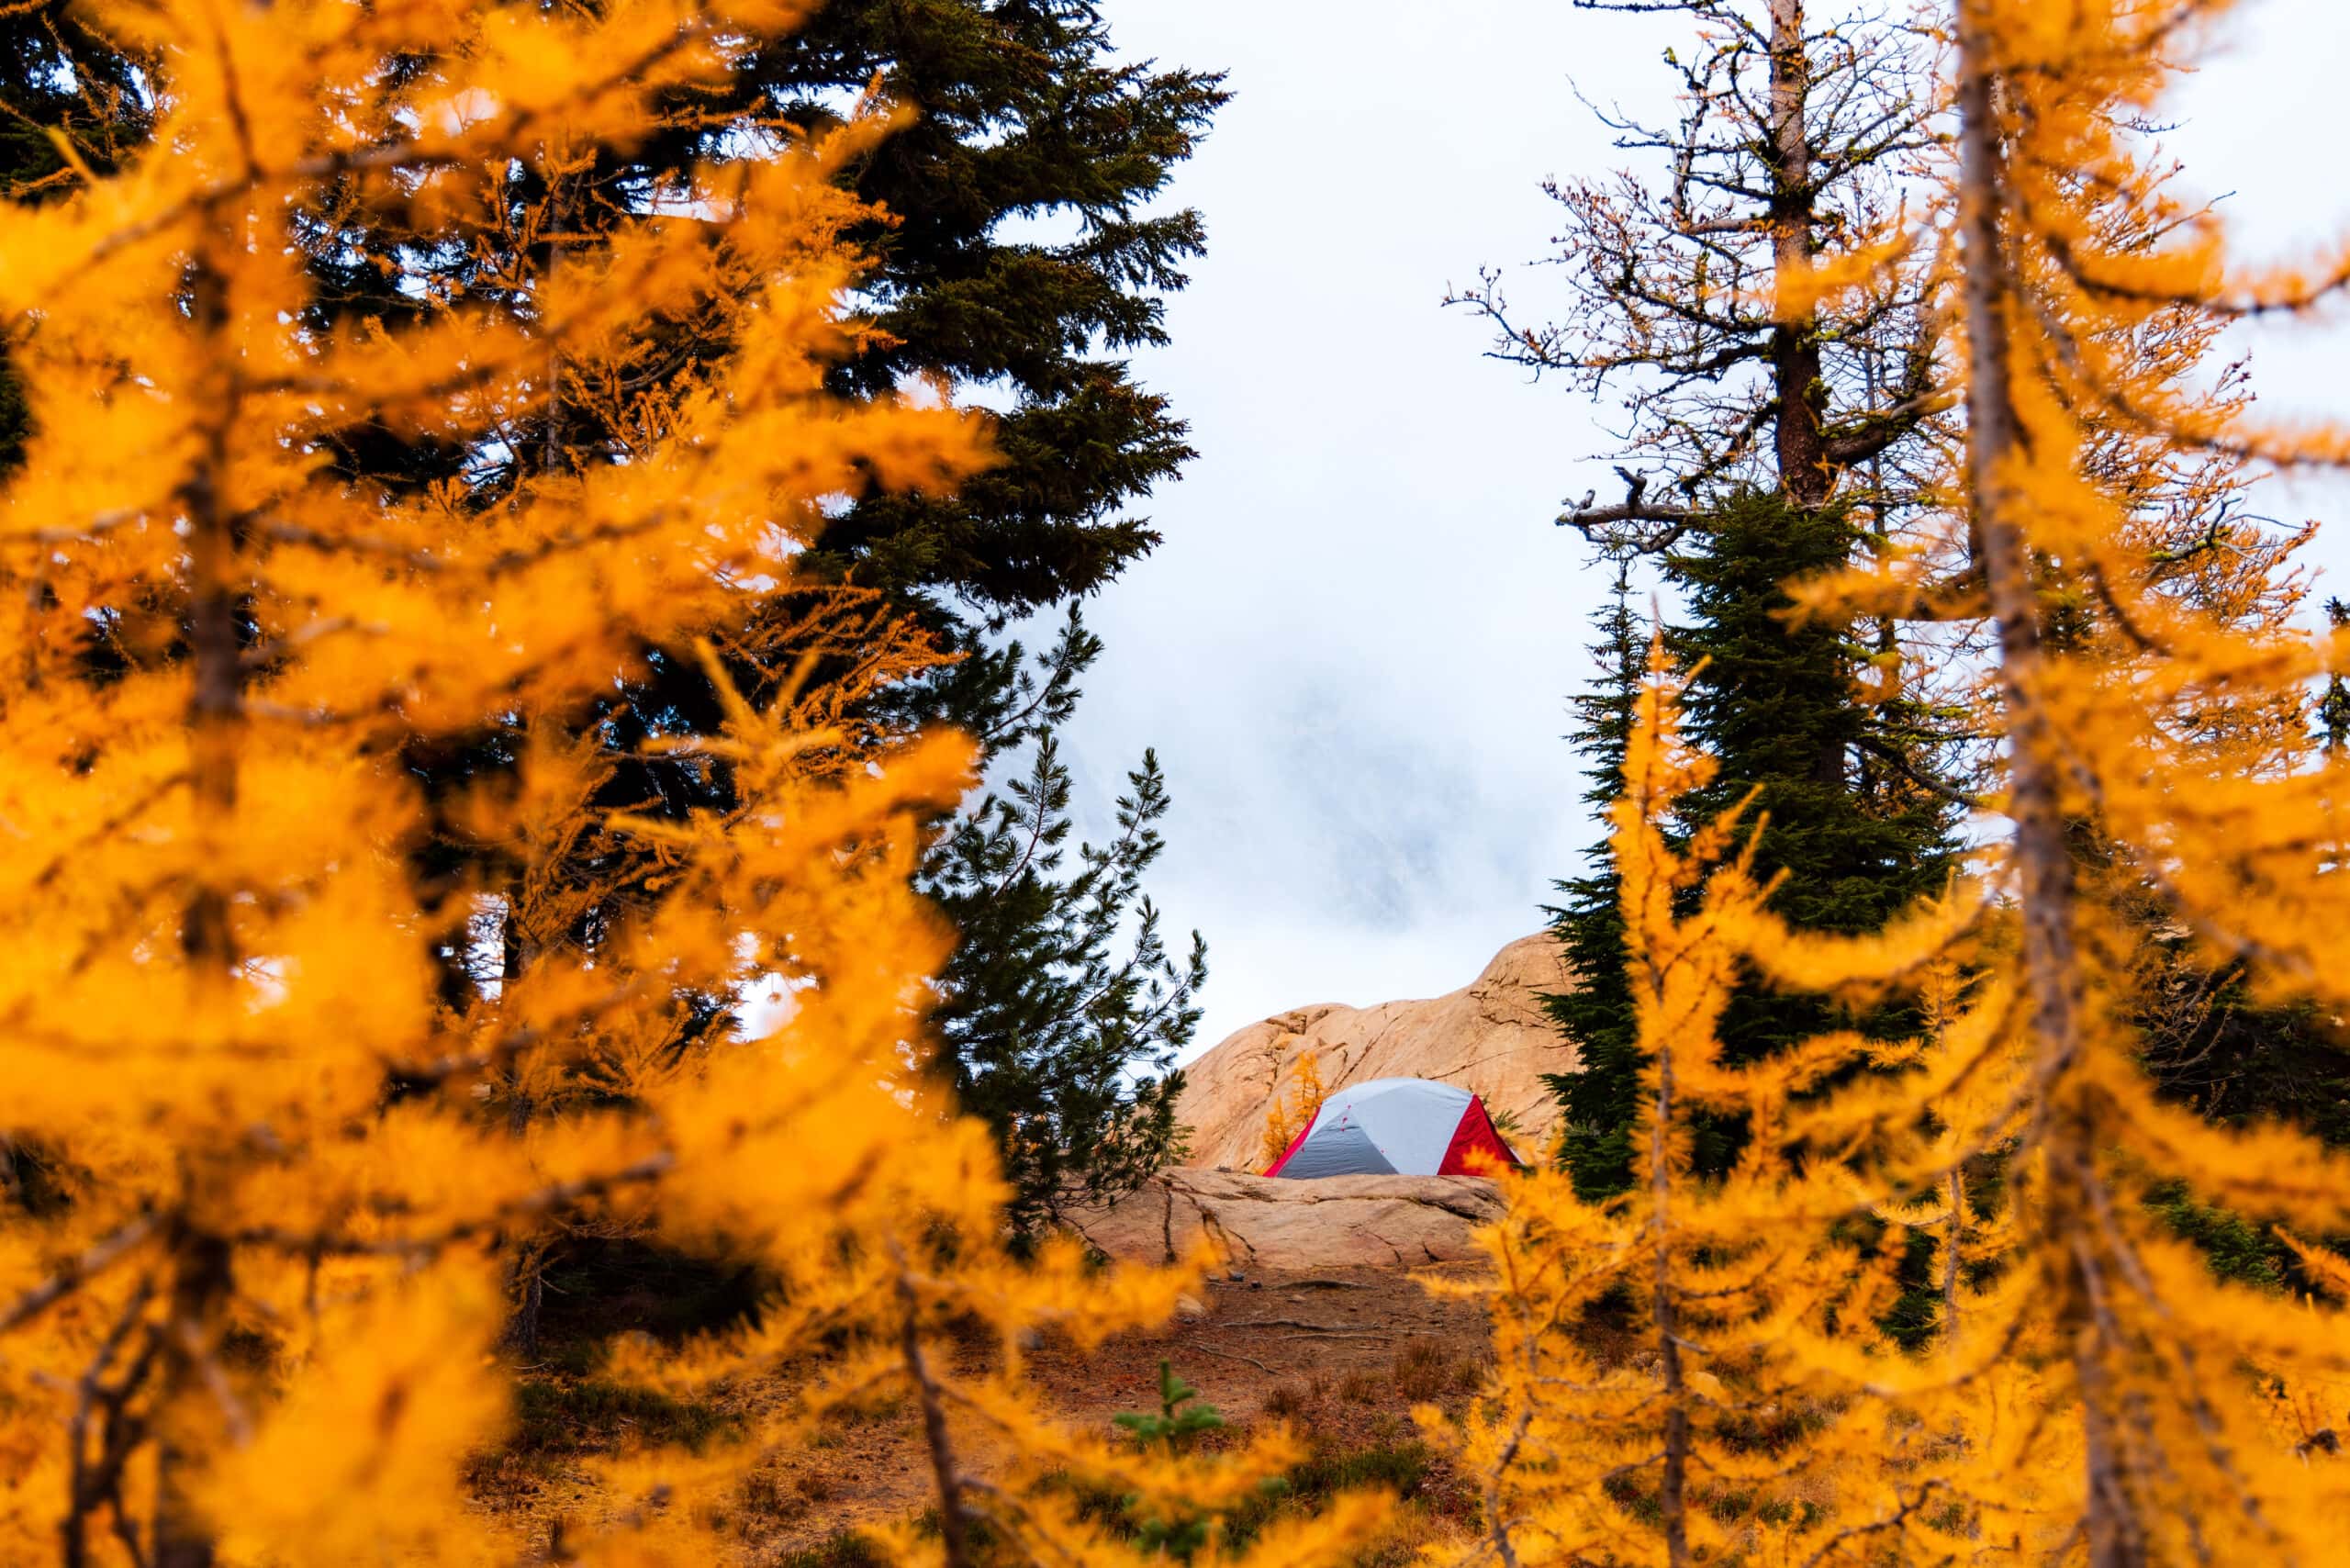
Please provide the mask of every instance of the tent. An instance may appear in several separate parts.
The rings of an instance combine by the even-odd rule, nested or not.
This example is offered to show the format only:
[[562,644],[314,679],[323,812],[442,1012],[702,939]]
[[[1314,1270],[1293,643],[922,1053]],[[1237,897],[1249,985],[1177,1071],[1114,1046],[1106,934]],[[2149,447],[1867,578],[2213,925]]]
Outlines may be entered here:
[[1419,1078],[1385,1078],[1339,1089],[1327,1094],[1315,1116],[1264,1175],[1297,1179],[1360,1174],[1471,1174],[1473,1155],[1503,1166],[1521,1163],[1498,1134],[1479,1095],[1452,1085]]

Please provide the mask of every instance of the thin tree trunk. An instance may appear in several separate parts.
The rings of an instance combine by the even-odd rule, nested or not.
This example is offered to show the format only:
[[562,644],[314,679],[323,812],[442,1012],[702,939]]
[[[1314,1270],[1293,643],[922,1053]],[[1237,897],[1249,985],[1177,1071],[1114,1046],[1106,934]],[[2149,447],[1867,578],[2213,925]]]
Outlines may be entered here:
[[953,1450],[943,1402],[930,1372],[921,1339],[918,1297],[905,1271],[905,1260],[900,1253],[895,1290],[901,1307],[900,1351],[910,1379],[913,1382],[923,1415],[924,1439],[937,1494],[943,1559],[946,1568],[969,1568],[971,1560],[967,1526],[963,1479]]
[[[1770,114],[1772,180],[1771,196],[1774,275],[1783,287],[1811,267],[1816,214],[1807,123],[1808,62],[1804,39],[1805,0],[1771,0]],[[1807,311],[1774,328],[1771,350],[1777,417],[1774,422],[1778,478],[1785,493],[1800,510],[1816,510],[1827,502],[1830,487],[1824,440],[1825,386],[1815,311]]]
[[1954,1168],[1946,1177],[1946,1189],[1950,1210],[1944,1231],[1941,1291],[1942,1305],[1942,1331],[1945,1344],[1954,1342],[1958,1329],[1962,1251],[1964,1225],[1964,1181],[1961,1172]]
[[[204,445],[178,495],[188,532],[190,696],[187,715],[197,876],[183,912],[181,943],[190,979],[193,1009],[200,1014],[227,1010],[237,956],[230,921],[230,890],[215,880],[218,841],[231,830],[237,793],[243,673],[240,633],[239,540],[220,497],[240,383],[230,342],[227,281],[215,259],[199,250],[191,281],[191,325],[203,349],[223,368]],[[180,1222],[170,1247],[172,1279],[159,1398],[156,1497],[151,1557],[156,1568],[211,1568],[216,1544],[188,1490],[187,1473],[200,1462],[199,1423],[191,1407],[206,1398],[205,1375],[231,1289],[230,1254],[227,1242]],[[226,233],[217,242],[232,248],[236,236]]]
[[[519,1356],[534,1359],[539,1350],[544,1288],[544,1256],[533,1236],[508,1238],[513,1254],[509,1269],[509,1316],[502,1335],[503,1342]],[[534,1106],[528,1093],[518,1083],[509,1101],[509,1132],[519,1141],[526,1136]]]
[[1652,1293],[1652,1321],[1659,1337],[1662,1377],[1665,1394],[1662,1467],[1660,1484],[1659,1503],[1670,1568],[1686,1568],[1690,1559],[1685,1514],[1685,1479],[1691,1440],[1672,1271],[1670,1209],[1672,1170],[1670,1153],[1673,1085],[1670,1047],[1659,1048],[1657,1101],[1651,1143],[1650,1180],[1655,1253]]
[[212,1568],[217,1551],[210,1527],[190,1495],[188,1477],[213,1445],[197,1440],[198,1421],[189,1407],[207,1398],[205,1362],[231,1287],[230,1249],[223,1239],[188,1227],[174,1238],[171,1249],[172,1279],[169,1319],[162,1358],[157,1462],[157,1484],[151,1558],[154,1568]]
[[[543,1300],[543,1257],[530,1237],[517,1240],[509,1271],[510,1313],[502,1338],[516,1352],[526,1357],[537,1355]],[[510,999],[520,980],[539,957],[538,947],[525,933],[520,919],[527,866],[509,883],[502,918],[502,1001]],[[553,476],[565,462],[563,395],[564,356],[560,342],[550,337],[546,359],[546,409],[539,458],[540,477]],[[552,176],[548,203],[543,291],[550,294],[559,274],[569,210],[561,155],[552,148],[547,152]],[[536,1108],[521,1080],[525,1065],[519,1058],[513,1065],[514,1081],[509,1104],[509,1131],[518,1141],[526,1136]],[[530,719],[526,713],[516,724],[518,750],[529,732]],[[542,313],[542,330],[552,325]]]
[[[1868,459],[1871,529],[1868,544],[1873,559],[1882,569],[1892,557],[1892,520],[1886,490],[1883,453],[1872,454]],[[1876,616],[1874,645],[1878,658],[1878,679],[1888,683],[1891,694],[1880,707],[1899,715],[1908,711],[1901,696],[1901,674],[1898,625],[1896,617],[1888,613]],[[1873,411],[1880,407],[1876,356],[1872,353],[1863,358],[1867,408]],[[1897,779],[1897,770],[1881,773],[1884,792],[1888,794]],[[1884,726],[1879,722],[1880,736],[1897,747],[1898,740],[1882,734]]]
[[2115,1349],[2110,1331],[2092,1307],[2098,1260],[2084,1238],[2094,1233],[2089,1188],[2097,1180],[2091,1135],[2070,1081],[2079,1044],[2081,1011],[2075,935],[2076,876],[2060,800],[2057,744],[2036,689],[2042,654],[2039,608],[2029,548],[2015,521],[2018,508],[2004,469],[2017,447],[2008,344],[2009,265],[2001,238],[1995,85],[1975,6],[1960,0],[1961,225],[1964,242],[1966,320],[1969,343],[1969,480],[1975,536],[1998,633],[2001,691],[2008,716],[2009,801],[2035,1059],[2034,1137],[2047,1163],[2049,1189],[2041,1221],[2061,1260],[2051,1282],[2084,1403],[2085,1521],[2088,1568],[2136,1568],[2147,1559],[2116,1447],[2108,1372]]

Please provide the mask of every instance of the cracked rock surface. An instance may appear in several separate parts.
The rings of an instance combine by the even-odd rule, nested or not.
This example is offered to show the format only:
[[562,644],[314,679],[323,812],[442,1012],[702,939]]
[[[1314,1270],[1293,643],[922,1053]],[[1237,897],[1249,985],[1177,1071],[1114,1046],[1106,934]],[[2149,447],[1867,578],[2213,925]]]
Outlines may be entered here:
[[1559,1111],[1540,1075],[1571,1070],[1577,1054],[1542,1010],[1540,996],[1574,989],[1554,936],[1541,932],[1505,946],[1469,986],[1433,1000],[1391,1002],[1369,1007],[1320,1004],[1281,1013],[1234,1034],[1185,1067],[1186,1083],[1176,1115],[1192,1129],[1191,1166],[1204,1170],[1259,1170],[1265,1116],[1278,1095],[1288,1093],[1299,1059],[1309,1051],[1316,1056],[1325,1089],[1386,1077],[1422,1077],[1457,1084],[1481,1094],[1495,1117],[1516,1124],[1507,1135],[1523,1157],[1533,1158],[1552,1128]]
[[1472,1229],[1502,1215],[1505,1203],[1495,1182],[1474,1177],[1348,1176],[1312,1181],[1276,1180],[1233,1172],[1177,1170],[1161,1174],[1139,1191],[1107,1206],[1069,1215],[1072,1227],[1111,1257],[1160,1263],[1186,1254],[1205,1236],[1230,1267],[1252,1273],[1344,1267],[1407,1268],[1473,1259]]

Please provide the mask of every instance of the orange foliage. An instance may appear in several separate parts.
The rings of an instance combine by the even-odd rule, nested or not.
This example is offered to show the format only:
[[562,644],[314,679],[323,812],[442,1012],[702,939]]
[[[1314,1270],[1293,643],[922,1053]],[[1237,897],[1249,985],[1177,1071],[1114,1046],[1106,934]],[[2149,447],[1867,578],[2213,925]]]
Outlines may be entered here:
[[[1487,1533],[1463,1558],[1510,1565],[1639,1562],[2165,1563],[2334,1562],[2350,1485],[2335,1426],[2350,1386],[2349,1262],[2307,1238],[2350,1233],[2350,1161],[2288,1126],[2220,1126],[2158,1094],[2140,1061],[2148,907],[2197,940],[2202,962],[2244,964],[2264,1000],[2350,1003],[2350,883],[2342,876],[2346,768],[2312,744],[2303,717],[2311,684],[2350,665],[2350,645],[2296,629],[2288,555],[2300,539],[2233,516],[2245,461],[2342,463],[2350,428],[2255,422],[2242,377],[2198,370],[2227,319],[2309,308],[2350,285],[2340,253],[2279,273],[2234,268],[2218,218],[2178,199],[2148,127],[2226,0],[1953,0],[1957,162],[1931,224],[1952,235],[1950,390],[1964,394],[1966,447],[1942,476],[1944,547],[1806,587],[1814,608],[1987,622],[1970,658],[1976,725],[2001,743],[1975,857],[1988,902],[1951,902],[1865,940],[1795,935],[1752,916],[1753,889],[1711,824],[1672,843],[1672,779],[1703,767],[1673,753],[1671,702],[1647,698],[1616,818],[1628,953],[1651,1066],[1645,1190],[1594,1208],[1547,1171],[1520,1184],[1511,1218],[1492,1234],[1498,1367],[1489,1406],[1448,1435],[1487,1486]],[[1914,1041],[1801,1040],[1758,1070],[1721,1071],[1706,1051],[1711,1016],[1745,970],[1790,988],[1911,998],[1925,1026]],[[2292,1236],[2311,1300],[2225,1284],[2154,1206],[2177,1190]],[[1811,1276],[1817,1258],[1882,1226],[1915,1236],[1935,1257],[1933,1343],[1904,1352],[1872,1307],[1863,1259]],[[1670,1112],[1688,1097],[1742,1114],[1754,1136],[1742,1165],[1717,1189],[1687,1192]],[[1867,1049],[1870,1070],[1820,1092],[1804,1082]]]
[[[1717,1026],[1746,967],[1785,975],[1796,952],[1894,982],[1933,958],[1973,913],[1963,899],[1926,913],[1915,925],[1867,947],[1794,933],[1763,907],[1768,890],[1751,871],[1755,839],[1737,809],[1675,843],[1663,831],[1682,798],[1711,778],[1714,764],[1679,739],[1679,690],[1657,648],[1627,743],[1624,793],[1610,812],[1643,1070],[1634,1190],[1597,1204],[1582,1200],[1567,1170],[1551,1163],[1512,1182],[1510,1215],[1481,1238],[1494,1265],[1490,1281],[1441,1287],[1489,1298],[1497,1362],[1479,1410],[1457,1424],[1424,1410],[1422,1424],[1484,1483],[1484,1529],[1470,1558],[1550,1563],[1766,1561],[1874,1562],[1867,1551],[1944,1550],[1951,1531],[1930,1529],[1921,1505],[1942,1495],[1937,1434],[1919,1422],[1891,1423],[1850,1342],[1868,1343],[1894,1297],[1898,1231],[1873,1247],[1852,1222],[1866,1212],[1870,1190],[1852,1167],[1807,1152],[1852,1144],[1867,1132],[1870,1104],[1818,1098],[1818,1084],[1855,1067],[1918,1053],[1842,1031],[1746,1065],[1724,1061]],[[1735,1115],[1749,1136],[1737,1165],[1718,1180],[1699,1176],[1691,1157],[1700,1126]],[[1840,1529],[1865,1549],[1837,1550]]]
[[1311,1049],[1302,1052],[1295,1064],[1292,1083],[1288,1092],[1277,1093],[1268,1110],[1260,1145],[1261,1164],[1268,1170],[1280,1161],[1300,1132],[1311,1125],[1326,1096],[1319,1071],[1318,1054]]
[[[968,747],[856,720],[856,701],[934,656],[853,590],[800,590],[791,568],[806,524],[844,491],[947,485],[985,460],[982,427],[954,409],[828,395],[826,364],[858,330],[839,308],[858,266],[844,230],[870,218],[835,177],[890,129],[876,106],[828,136],[696,172],[597,246],[505,283],[529,308],[421,299],[416,319],[317,330],[295,226],[341,202],[422,234],[461,235],[509,220],[486,204],[515,162],[549,174],[632,136],[799,11],[789,0],[626,0],[586,9],[428,0],[99,3],[96,21],[152,54],[162,99],[152,151],[12,223],[0,241],[0,303],[38,426],[24,470],[0,499],[0,656],[10,671],[0,767],[1,1133],[47,1195],[0,1216],[0,1561],[236,1564],[486,1561],[504,1555],[462,1493],[459,1469],[509,1418],[494,1244],[558,1216],[755,1266],[775,1294],[758,1327],[704,1344],[623,1348],[605,1375],[673,1394],[769,1378],[778,1396],[710,1453],[643,1447],[599,1466],[613,1518],[565,1543],[574,1562],[708,1563],[743,1477],[831,1408],[897,1391],[923,1411],[942,1534],[893,1541],[907,1559],[963,1561],[973,1520],[1035,1554],[1102,1562],[1133,1552],[1038,1480],[1079,1475],[1170,1518],[1229,1507],[1299,1451],[1282,1430],[1218,1456],[1150,1455],[1052,1426],[1020,1377],[1023,1338],[1050,1323],[1082,1345],[1170,1311],[1182,1274],[1093,1269],[1068,1244],[1017,1264],[1003,1250],[994,1150],[921,1070],[920,1014],[948,935],[908,890],[920,823],[968,784]],[[606,756],[534,728],[517,789],[479,790],[447,809],[477,838],[539,863],[587,836],[624,849],[643,876],[592,950],[547,945],[491,1007],[441,1007],[430,953],[473,890],[418,888],[408,853],[425,816],[400,750],[608,692],[645,645],[687,646],[788,588],[810,602],[803,641],[854,652],[762,707],[738,698],[711,660],[726,722],[689,745],[730,770],[732,802],[681,821],[586,810]],[[724,350],[628,409],[628,449],[534,473],[509,494],[390,496],[330,464],[338,433],[367,426],[482,451],[562,381],[615,388],[663,325],[690,317]],[[1251,1562],[1335,1562],[1377,1526],[1381,1505],[1348,1497],[1323,1522],[1262,1535]],[[565,1081],[592,1069],[603,1092],[520,1126],[487,1103],[501,1081]],[[687,1020],[760,989],[789,991],[789,1015],[677,1051]],[[934,1347],[946,1325],[991,1336],[1002,1353],[975,1372]],[[561,927],[563,887],[524,880],[517,918]]]

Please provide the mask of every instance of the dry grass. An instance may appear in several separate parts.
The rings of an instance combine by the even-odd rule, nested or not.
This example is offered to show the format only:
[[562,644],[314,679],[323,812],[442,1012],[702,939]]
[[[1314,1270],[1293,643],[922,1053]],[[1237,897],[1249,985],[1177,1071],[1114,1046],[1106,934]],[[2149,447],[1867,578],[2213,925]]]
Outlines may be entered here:
[[1284,1419],[1296,1419],[1306,1416],[1327,1398],[1330,1391],[1326,1379],[1317,1372],[1303,1380],[1292,1380],[1278,1384],[1266,1395],[1262,1408],[1267,1415]]
[[1396,1351],[1392,1367],[1392,1386],[1398,1395],[1416,1402],[1431,1401],[1458,1386],[1453,1353],[1442,1343],[1432,1338],[1417,1338],[1406,1344]]

